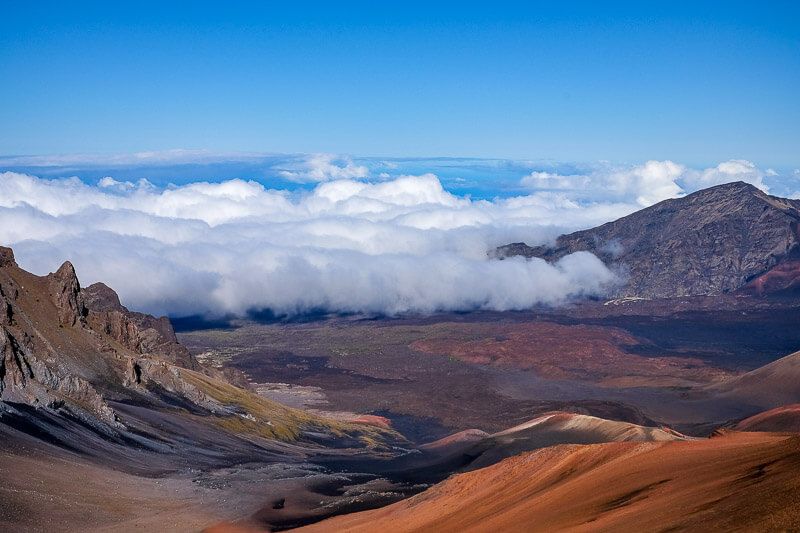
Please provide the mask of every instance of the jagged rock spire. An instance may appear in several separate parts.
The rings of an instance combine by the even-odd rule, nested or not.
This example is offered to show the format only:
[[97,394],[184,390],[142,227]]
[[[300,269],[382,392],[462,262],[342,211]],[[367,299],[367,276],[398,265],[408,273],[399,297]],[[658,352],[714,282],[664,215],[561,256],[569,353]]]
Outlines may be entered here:
[[51,291],[51,295],[53,302],[58,309],[59,322],[63,326],[73,326],[80,322],[84,321],[87,311],[81,291],[79,282],[73,265],[67,260],[56,272],[49,275]]

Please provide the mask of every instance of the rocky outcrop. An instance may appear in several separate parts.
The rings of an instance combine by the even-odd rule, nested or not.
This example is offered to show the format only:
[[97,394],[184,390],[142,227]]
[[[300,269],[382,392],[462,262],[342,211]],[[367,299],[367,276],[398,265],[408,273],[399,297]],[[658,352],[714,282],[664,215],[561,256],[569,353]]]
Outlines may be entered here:
[[198,366],[196,361],[178,341],[167,318],[131,312],[121,304],[116,292],[101,283],[82,290],[73,265],[67,261],[55,272],[43,277],[34,276],[17,267],[10,248],[0,248],[0,401],[49,409],[59,412],[66,410],[89,425],[116,428],[123,427],[104,397],[104,393],[118,398],[125,387],[135,398],[152,396],[148,387],[157,386],[211,412],[227,412],[221,405],[210,400],[196,387],[183,381],[178,367],[194,368]]
[[[0,325],[9,325],[13,323],[14,315],[13,303],[17,298],[19,294],[19,289],[12,280],[7,280],[6,283],[0,283]],[[0,246],[0,268],[7,268],[16,267],[13,251],[9,248]]]
[[50,286],[50,294],[53,302],[58,310],[59,323],[63,326],[74,326],[78,323],[84,321],[87,311],[83,298],[80,285],[73,265],[68,260],[54,273],[48,275]]
[[207,399],[196,387],[182,381],[178,367],[198,368],[197,362],[178,341],[168,319],[132,312],[123,306],[115,292],[104,284],[96,284],[82,290],[72,263],[66,262],[55,272],[43,277],[34,276],[17,267],[12,249],[0,247],[0,401],[56,410],[67,410],[91,424],[103,423],[110,427],[121,427],[117,417],[104,398],[105,393],[117,398],[127,389],[136,397],[152,396],[148,387],[158,386],[212,412],[225,411]]
[[[795,260],[800,254],[800,201],[773,197],[746,183],[739,182],[712,187],[681,198],[668,200],[599,227],[559,237],[553,246],[528,246],[523,243],[515,243],[495,249],[491,255],[500,258],[515,256],[534,257],[554,261],[576,251],[590,251],[618,272],[625,281],[613,295],[618,297],[635,296],[651,298],[702,295],[714,295],[736,291],[778,266],[800,277],[800,270],[781,267],[784,263]],[[782,274],[780,287],[792,286],[794,282]]]
[[10,397],[15,392],[23,388],[28,380],[34,377],[30,364],[25,355],[20,349],[16,339],[9,333],[5,327],[0,327],[0,398]]
[[0,325],[8,325],[12,324],[14,317],[14,312],[12,302],[16,297],[17,291],[12,289],[14,293],[10,294],[5,294],[8,289],[4,289],[2,285],[0,285]]
[[83,290],[83,295],[86,306],[93,311],[99,312],[110,311],[127,311],[127,308],[122,305],[118,295],[115,291],[103,283],[99,282],[91,285]]
[[168,317],[159,317],[130,311],[122,305],[117,293],[103,283],[95,283],[82,291],[82,297],[88,309],[87,320],[90,328],[109,336],[125,347],[137,353],[145,355],[155,355],[171,363],[187,368],[198,368],[198,363],[185,347],[179,343]]

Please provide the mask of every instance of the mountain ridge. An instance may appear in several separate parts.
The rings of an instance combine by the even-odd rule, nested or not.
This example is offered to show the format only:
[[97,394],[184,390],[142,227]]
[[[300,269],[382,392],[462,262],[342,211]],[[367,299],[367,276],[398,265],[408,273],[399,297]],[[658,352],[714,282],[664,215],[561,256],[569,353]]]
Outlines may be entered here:
[[[159,432],[158,427],[150,427],[153,418],[165,413],[187,424],[212,425],[215,439],[243,435],[265,441],[337,440],[359,447],[383,446],[384,441],[403,440],[391,430],[365,425],[343,424],[291,408],[259,396],[221,371],[203,367],[177,340],[168,319],[132,312],[122,306],[116,292],[99,283],[82,290],[73,265],[67,261],[53,273],[39,277],[18,267],[11,248],[0,247],[0,417],[2,421],[38,425],[37,434],[59,433],[62,418],[79,421],[97,434],[116,441],[123,451],[131,439],[139,440],[139,447],[157,449],[162,445],[149,439]],[[195,421],[188,420],[187,415],[203,415]]]

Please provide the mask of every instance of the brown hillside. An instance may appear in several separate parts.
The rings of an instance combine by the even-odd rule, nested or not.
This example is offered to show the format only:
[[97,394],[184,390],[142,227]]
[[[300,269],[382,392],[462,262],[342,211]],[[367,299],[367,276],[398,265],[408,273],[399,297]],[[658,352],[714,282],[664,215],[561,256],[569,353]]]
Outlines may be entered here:
[[558,446],[514,457],[487,468],[455,476],[417,496],[382,509],[334,518],[309,527],[303,531],[337,531],[342,532],[375,531],[409,532],[420,531],[454,532],[477,531],[586,531],[747,530],[775,530],[796,529],[800,524],[800,437],[734,432],[713,439],[685,442],[614,443],[582,446]]

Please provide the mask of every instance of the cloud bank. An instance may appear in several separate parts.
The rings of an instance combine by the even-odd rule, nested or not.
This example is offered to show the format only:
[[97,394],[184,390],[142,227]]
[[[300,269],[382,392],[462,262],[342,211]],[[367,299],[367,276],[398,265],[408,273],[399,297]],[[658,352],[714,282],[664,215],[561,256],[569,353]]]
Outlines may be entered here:
[[539,260],[487,260],[486,251],[509,241],[544,242],[563,230],[565,218],[584,226],[608,218],[626,206],[606,205],[583,208],[563,197],[534,195],[495,201],[475,201],[446,192],[435,175],[409,176],[374,183],[348,179],[324,182],[309,191],[297,193],[267,189],[254,181],[234,180],[218,183],[198,183],[161,189],[144,180],[135,183],[106,178],[91,186],[76,178],[47,180],[23,174],[0,174],[0,241],[15,247],[20,265],[42,274],[55,269],[64,258],[72,260],[85,284],[102,280],[118,290],[125,303],[135,309],[176,315],[241,313],[266,307],[277,313],[301,313],[319,309],[342,312],[393,313],[480,309],[525,309],[537,304],[556,304],[577,295],[602,294],[614,280],[614,275],[592,254],[573,254],[553,266]]
[[[563,174],[538,170],[517,179],[528,193],[481,201],[447,191],[436,174],[388,175],[392,165],[382,164],[380,174],[348,158],[320,155],[294,157],[279,170],[287,180],[312,184],[296,190],[268,188],[258,182],[239,179],[160,187],[143,178],[129,181],[107,176],[89,183],[77,178],[46,179],[19,172],[0,173],[0,243],[13,246],[21,266],[41,275],[56,269],[65,258],[73,261],[84,285],[101,280],[116,289],[128,307],[158,314],[240,314],[267,308],[280,315],[319,311],[389,314],[481,309],[504,310],[529,308],[538,304],[558,305],[574,297],[605,294],[619,279],[591,253],[576,253],[552,265],[540,260],[511,259],[502,261],[488,259],[486,251],[508,242],[547,243],[563,232],[597,225],[645,206],[707,185],[742,179],[763,187],[765,173],[748,161],[729,161],[707,170],[694,170],[667,160],[626,167],[599,166],[590,172]],[[168,157],[190,159],[199,155],[180,152]],[[158,154],[135,157],[164,159]]]
[[732,160],[721,163],[715,167],[699,170],[690,168],[668,160],[664,161],[652,160],[640,165],[626,166],[600,165],[586,173],[567,175],[548,172],[534,171],[521,179],[522,185],[534,190],[555,190],[582,197],[591,196],[608,199],[633,200],[641,207],[646,207],[663,200],[712,186],[737,181],[745,181],[769,193],[769,188],[764,181],[765,177],[775,175],[774,171],[760,169],[754,163],[744,160]]

